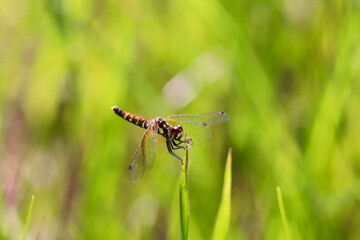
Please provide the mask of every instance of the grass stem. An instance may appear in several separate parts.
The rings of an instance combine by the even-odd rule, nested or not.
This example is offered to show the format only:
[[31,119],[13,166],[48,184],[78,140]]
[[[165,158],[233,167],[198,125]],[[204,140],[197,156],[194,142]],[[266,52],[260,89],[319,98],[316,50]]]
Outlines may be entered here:
[[188,238],[189,223],[190,207],[189,203],[188,182],[188,149],[184,149],[183,161],[181,170],[180,183],[179,189],[180,205],[180,215],[181,239],[183,240],[187,240]]

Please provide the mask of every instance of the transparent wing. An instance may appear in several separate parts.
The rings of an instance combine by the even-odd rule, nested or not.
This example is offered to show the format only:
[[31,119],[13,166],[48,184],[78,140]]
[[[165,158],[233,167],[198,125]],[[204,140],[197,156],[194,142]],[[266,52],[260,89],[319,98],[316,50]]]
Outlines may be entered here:
[[212,132],[209,125],[219,124],[228,120],[229,119],[229,115],[223,112],[216,112],[212,113],[206,113],[193,115],[189,114],[185,115],[176,115],[163,118],[172,127],[178,124],[182,126],[184,130],[193,141],[193,145],[197,145],[202,143],[210,139],[212,135]]
[[228,114],[224,112],[214,112],[210,113],[206,113],[191,115],[193,114],[189,114],[175,115],[162,118],[166,120],[166,121],[170,120],[175,121],[181,123],[190,123],[199,125],[203,124],[209,125],[213,125],[222,123],[226,121],[230,118]]
[[129,174],[132,182],[135,183],[141,179],[143,175],[146,168],[151,168],[154,162],[155,157],[156,153],[157,129],[158,126],[154,125],[156,124],[151,124],[145,132],[141,141],[141,142],[137,148],[135,153],[130,163],[129,168]]

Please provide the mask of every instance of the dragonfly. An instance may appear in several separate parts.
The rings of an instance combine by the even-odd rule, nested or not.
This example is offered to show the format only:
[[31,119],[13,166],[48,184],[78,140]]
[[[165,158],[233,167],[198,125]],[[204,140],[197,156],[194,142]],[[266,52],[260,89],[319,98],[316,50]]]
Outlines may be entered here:
[[158,117],[154,119],[148,120],[123,110],[114,105],[111,109],[120,117],[142,128],[146,129],[141,141],[132,158],[129,167],[129,174],[132,182],[135,183],[139,181],[144,174],[145,170],[151,168],[155,160],[158,135],[160,135],[165,142],[168,152],[182,162],[182,159],[176,154],[176,150],[188,148],[189,149],[194,145],[200,144],[211,138],[212,134],[211,130],[209,126],[222,123],[229,120],[229,115],[224,112],[217,112],[197,114],[185,114],[162,117]]

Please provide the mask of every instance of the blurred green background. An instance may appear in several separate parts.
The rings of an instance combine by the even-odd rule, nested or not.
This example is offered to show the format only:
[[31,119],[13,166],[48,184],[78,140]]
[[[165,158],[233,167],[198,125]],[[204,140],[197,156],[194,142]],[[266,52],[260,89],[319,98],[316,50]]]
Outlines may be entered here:
[[230,114],[231,120],[213,128],[213,139],[190,150],[189,184],[191,212],[189,239],[209,239],[212,235],[220,199],[226,156],[229,147],[233,148],[232,208],[229,239],[285,239],[276,196],[276,185],[281,187],[292,239],[360,239],[360,1],[316,1],[304,0],[264,1],[206,0],[186,1],[54,0],[24,1],[0,1],[0,76],[1,144],[0,239],[20,239],[24,231],[31,195],[35,196],[27,239],[179,239],[178,187],[180,163],[159,146],[155,166],[135,185],[131,184],[128,174],[128,165],[144,131],[116,116],[110,108],[114,105],[148,119],[176,114],[224,111]]

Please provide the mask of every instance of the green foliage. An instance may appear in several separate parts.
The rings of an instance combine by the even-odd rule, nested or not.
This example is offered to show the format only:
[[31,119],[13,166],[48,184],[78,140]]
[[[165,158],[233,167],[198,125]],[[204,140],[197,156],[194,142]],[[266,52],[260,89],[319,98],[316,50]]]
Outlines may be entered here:
[[231,213],[231,180],[232,176],[231,176],[232,154],[232,149],[230,148],[228,153],[225,170],[223,187],[222,196],[217,216],[213,235],[212,239],[214,240],[218,240],[227,239],[228,232],[229,228]]
[[31,214],[28,237],[38,234],[43,239],[161,239],[180,236],[178,184],[181,164],[163,148],[158,147],[154,165],[137,184],[132,184],[128,175],[128,166],[144,131],[119,118],[108,108],[115,105],[140,116],[150,119],[159,116],[224,111],[232,117],[227,123],[212,127],[213,137],[205,143],[191,148],[188,184],[191,208],[188,239],[211,239],[222,193],[224,157],[229,146],[233,148],[231,202],[231,217],[227,239],[284,239],[284,228],[274,188],[281,185],[291,239],[360,239],[359,183],[360,179],[360,67],[360,7],[357,1],[254,1],[250,0],[142,1],[58,1],[0,1],[0,184],[0,239],[20,239],[26,225],[29,193],[38,196]]

